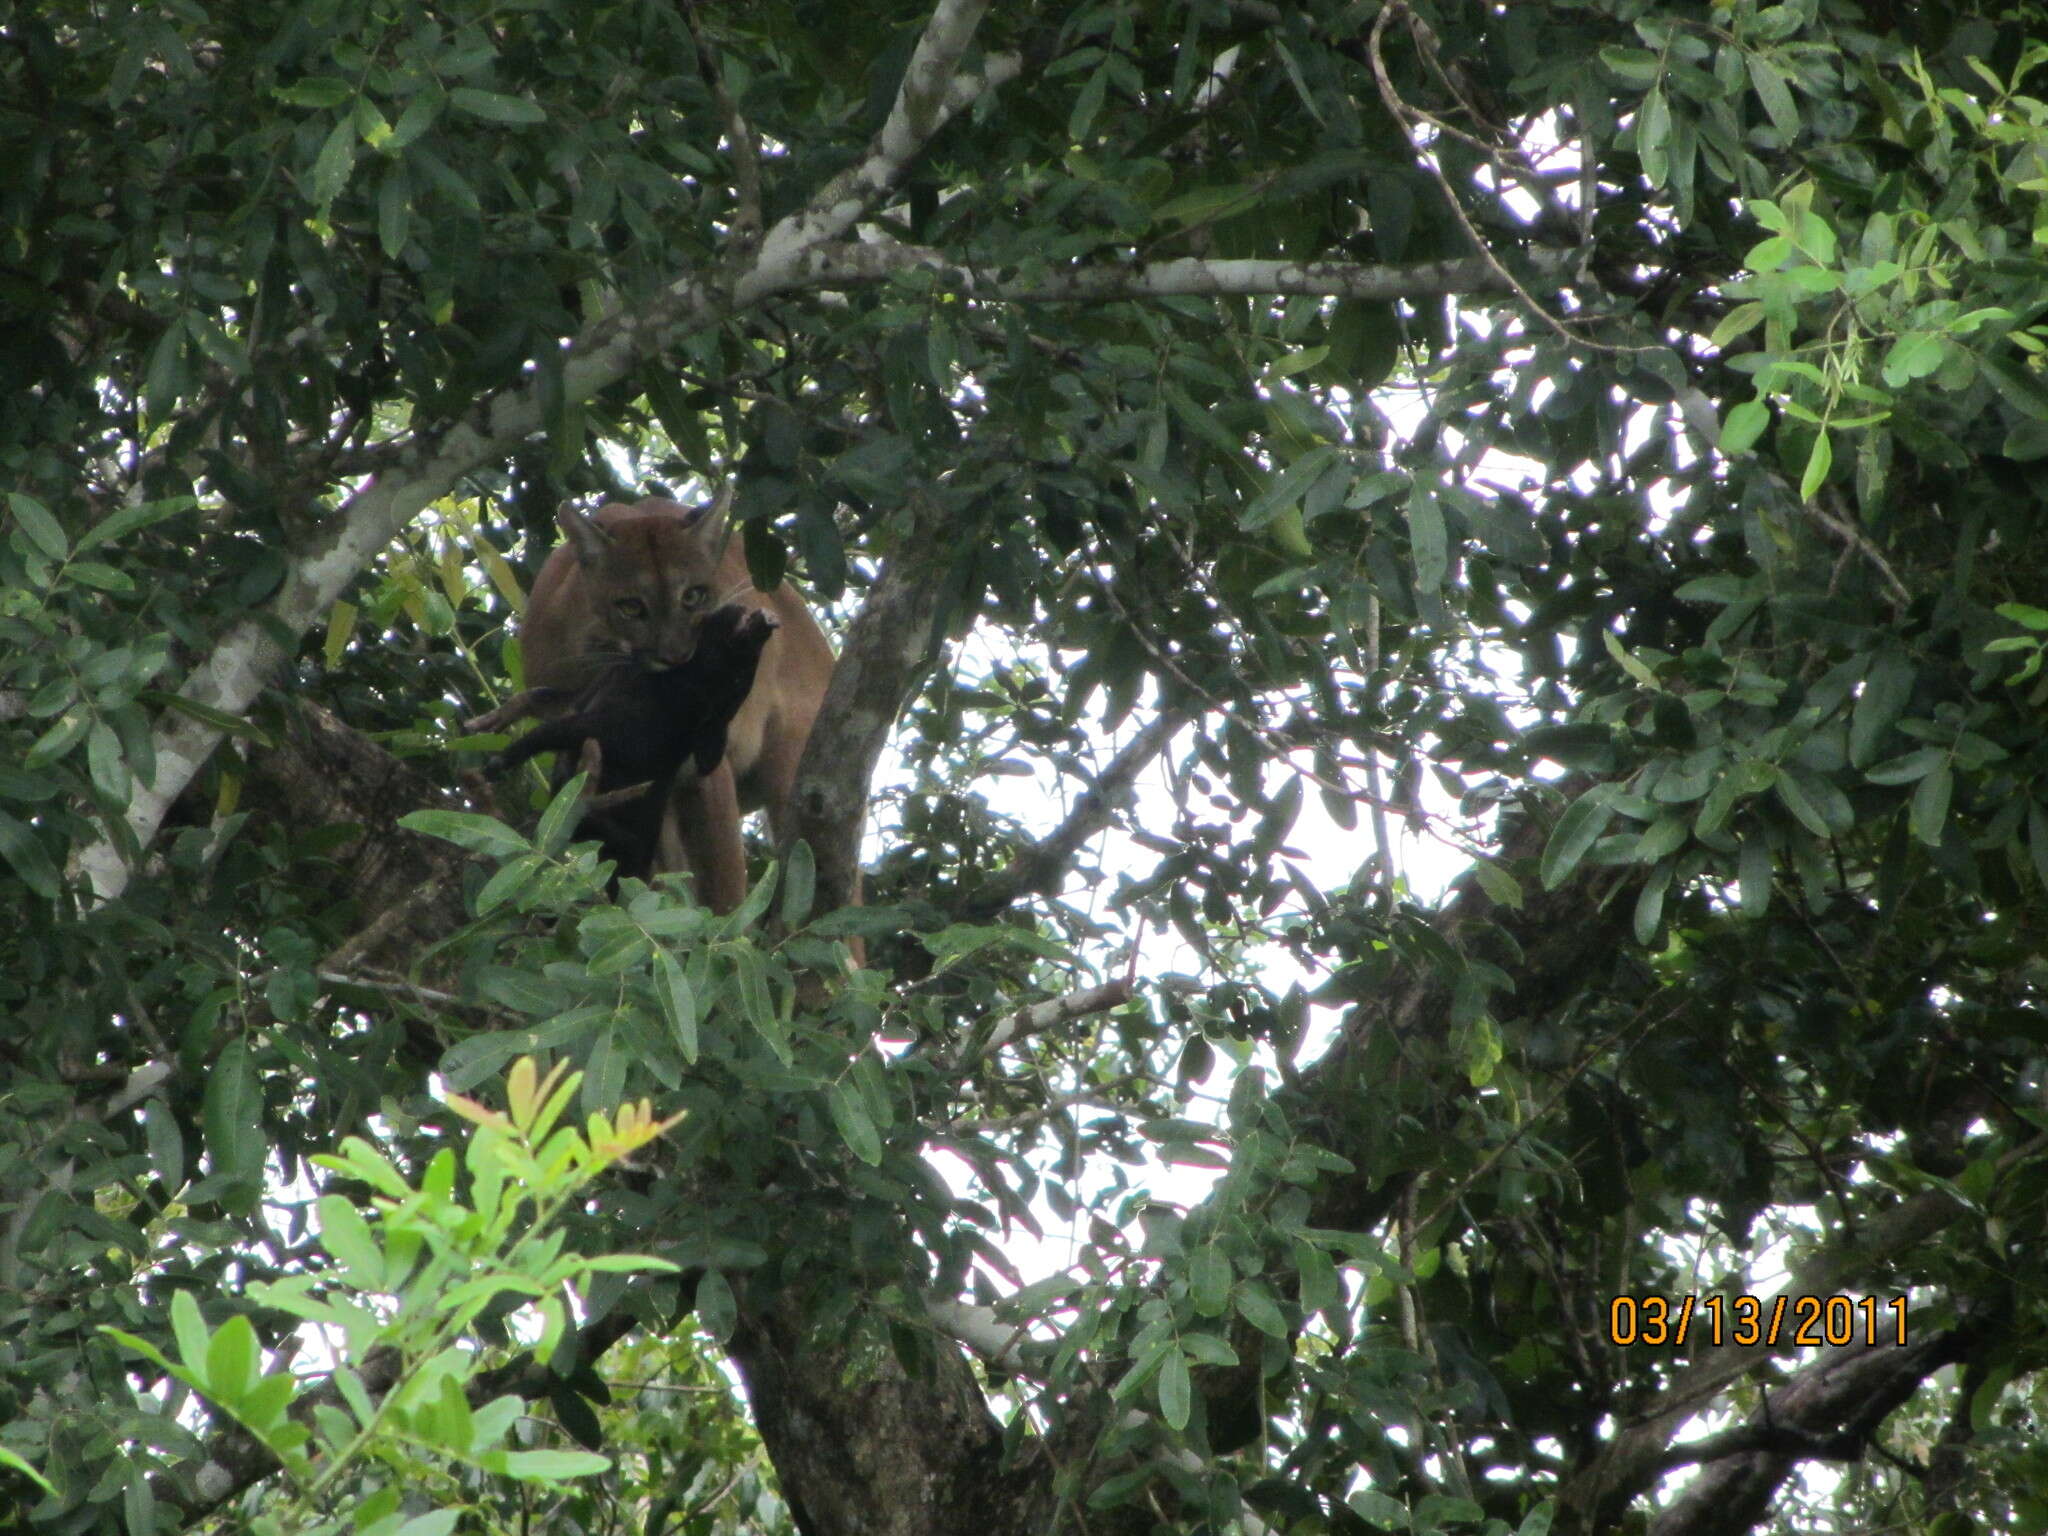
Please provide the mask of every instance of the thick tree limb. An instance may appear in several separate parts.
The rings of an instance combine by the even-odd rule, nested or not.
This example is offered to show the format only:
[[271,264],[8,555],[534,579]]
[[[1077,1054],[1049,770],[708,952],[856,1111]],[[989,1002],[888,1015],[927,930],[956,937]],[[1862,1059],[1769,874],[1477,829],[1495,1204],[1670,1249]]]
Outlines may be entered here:
[[1859,1460],[1884,1419],[1909,1398],[1935,1369],[1966,1357],[1981,1329],[1969,1323],[1906,1345],[1867,1341],[1825,1353],[1767,1396],[1765,1408],[1750,1423],[1698,1448],[1709,1453],[1703,1470],[1650,1528],[1654,1536],[1740,1536],[1764,1520],[1785,1479],[1806,1459]]
[[[806,286],[826,289],[863,286],[900,271],[922,270],[932,274],[939,289],[990,301],[1030,303],[1116,301],[1165,297],[1303,295],[1386,301],[1456,295],[1507,295],[1518,291],[1497,265],[1474,257],[1405,264],[1367,264],[1333,261],[1304,263],[1270,259],[1180,258],[1138,266],[1101,262],[1018,276],[961,264],[938,250],[883,240],[842,241],[813,248],[804,266]],[[1551,292],[1574,282],[1581,256],[1574,250],[1541,249],[1527,255],[1527,282]]]
[[[1617,1434],[1586,1469],[1561,1488],[1562,1528],[1596,1530],[1611,1524],[1630,1501],[1649,1491],[1668,1468],[1667,1449],[1680,1428],[1739,1377],[1791,1348],[1789,1335],[1777,1352],[1761,1345],[1744,1347],[1727,1341],[1706,1348],[1683,1370],[1649,1413]],[[1779,1294],[1787,1299],[1820,1298],[1865,1288],[1857,1283],[1884,1270],[1967,1211],[1961,1201],[1943,1189],[1929,1189],[1897,1205],[1856,1235],[1826,1247],[1796,1273]]]
[[835,177],[800,210],[777,222],[762,241],[763,266],[843,236],[899,182],[910,162],[951,117],[982,94],[1017,75],[1023,61],[1013,54],[988,58],[982,78],[955,78],[960,62],[985,11],[989,0],[942,0],[923,29],[888,117],[861,162]]
[[848,631],[827,695],[812,730],[792,793],[789,838],[807,840],[815,858],[820,910],[847,905],[857,890],[859,848],[873,770],[903,702],[932,659],[936,641],[934,617],[938,589],[950,565],[953,553],[936,535],[929,512],[919,515],[894,554],[889,557]]
[[[1182,258],[1138,267],[1092,266],[995,285],[993,296],[1020,302],[1091,301],[1197,295],[1236,296],[1264,294],[1326,296],[1388,301],[1404,298],[1459,294],[1497,294],[1513,291],[1494,266],[1476,257],[1415,264],[1378,266],[1339,262],[1291,262],[1278,260]],[[1546,287],[1570,283],[1580,260],[1579,252],[1550,250],[1531,253],[1529,280]]]
[[853,1349],[821,1341],[807,1328],[801,1298],[794,1290],[750,1286],[729,1351],[746,1383],[755,1417],[800,1531],[809,1536],[1039,1536],[1051,1527],[1055,1504],[1050,1465],[1037,1456],[1004,1470],[1001,1430],[986,1408],[979,1383],[959,1348],[946,1344],[931,1350],[928,1369],[912,1375],[891,1352],[868,1347]]

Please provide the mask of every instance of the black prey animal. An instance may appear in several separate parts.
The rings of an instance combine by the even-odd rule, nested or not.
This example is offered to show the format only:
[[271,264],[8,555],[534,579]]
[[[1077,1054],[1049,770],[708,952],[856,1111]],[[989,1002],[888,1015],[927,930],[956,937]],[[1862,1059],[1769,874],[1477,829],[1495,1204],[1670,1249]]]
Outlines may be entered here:
[[604,855],[618,862],[615,879],[648,877],[658,849],[664,811],[677,777],[688,765],[698,776],[710,772],[725,757],[728,728],[750,692],[763,649],[780,622],[763,608],[731,603],[704,617],[696,647],[687,662],[653,670],[627,657],[605,658],[593,679],[576,695],[562,689],[533,689],[467,724],[472,731],[495,731],[526,715],[568,706],[564,712],[542,722],[485,763],[485,776],[498,779],[541,752],[583,750],[586,767],[594,744],[597,763],[593,807],[586,815],[583,832],[600,840]]

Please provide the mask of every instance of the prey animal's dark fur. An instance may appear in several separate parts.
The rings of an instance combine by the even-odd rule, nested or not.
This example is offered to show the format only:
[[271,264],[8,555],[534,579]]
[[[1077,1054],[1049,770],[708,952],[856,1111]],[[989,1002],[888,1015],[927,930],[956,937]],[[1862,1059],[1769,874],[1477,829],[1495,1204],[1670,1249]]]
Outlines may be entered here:
[[[647,878],[656,855],[664,809],[676,779],[687,763],[698,776],[712,771],[725,756],[728,728],[752,687],[762,652],[779,621],[763,609],[732,603],[705,616],[691,657],[679,665],[654,671],[624,656],[605,663],[591,682],[569,700],[567,712],[539,724],[485,764],[486,776],[498,779],[542,751],[571,751],[595,742],[600,766],[595,790],[605,796],[643,785],[643,792],[587,815],[583,831],[599,839],[605,856],[617,861],[617,878]],[[544,688],[519,697],[513,704],[473,723],[472,728],[495,728],[522,714],[561,705],[568,691]]]

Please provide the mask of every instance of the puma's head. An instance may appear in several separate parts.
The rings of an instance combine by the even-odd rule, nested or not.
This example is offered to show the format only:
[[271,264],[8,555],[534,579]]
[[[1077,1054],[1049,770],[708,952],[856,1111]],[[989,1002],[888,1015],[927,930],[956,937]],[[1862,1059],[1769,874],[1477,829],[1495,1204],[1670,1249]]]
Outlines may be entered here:
[[650,500],[629,508],[615,504],[592,515],[565,508],[557,518],[578,564],[592,617],[603,640],[650,670],[663,670],[687,663],[696,650],[701,623],[730,595],[718,590],[730,490],[712,508],[681,509],[673,503]]

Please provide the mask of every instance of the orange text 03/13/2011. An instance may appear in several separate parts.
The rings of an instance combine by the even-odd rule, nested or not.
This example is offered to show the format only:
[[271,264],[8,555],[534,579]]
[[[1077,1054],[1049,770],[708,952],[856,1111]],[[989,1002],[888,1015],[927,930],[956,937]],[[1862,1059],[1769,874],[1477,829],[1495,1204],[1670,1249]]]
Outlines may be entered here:
[[1904,1345],[1907,1341],[1907,1305],[1904,1296],[1889,1300],[1834,1294],[1763,1298],[1741,1293],[1637,1298],[1620,1295],[1610,1300],[1607,1317],[1607,1342],[1622,1347],[1682,1347],[1696,1339],[1711,1345],[1814,1347],[1855,1343]]

